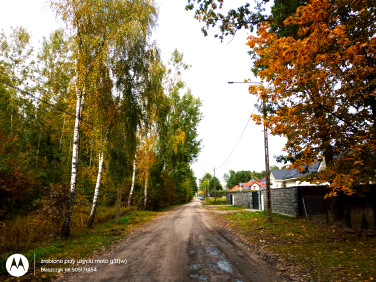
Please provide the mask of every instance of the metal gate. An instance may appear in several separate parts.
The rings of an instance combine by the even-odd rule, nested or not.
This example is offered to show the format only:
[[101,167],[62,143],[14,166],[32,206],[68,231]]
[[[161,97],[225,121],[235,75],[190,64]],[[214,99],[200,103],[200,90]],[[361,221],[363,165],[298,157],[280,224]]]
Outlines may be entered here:
[[259,210],[259,192],[255,191],[253,191],[252,194],[252,199],[253,209],[255,209]]

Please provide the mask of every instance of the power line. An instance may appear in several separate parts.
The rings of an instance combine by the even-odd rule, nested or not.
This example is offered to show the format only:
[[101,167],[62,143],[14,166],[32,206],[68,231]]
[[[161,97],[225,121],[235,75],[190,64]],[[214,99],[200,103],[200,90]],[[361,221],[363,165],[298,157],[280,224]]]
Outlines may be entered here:
[[247,127],[250,120],[253,115],[255,109],[255,105],[252,112],[252,113],[247,121],[247,122],[237,142],[231,152],[223,163],[218,167],[215,168],[218,169],[224,166],[231,156],[234,151],[238,145]]

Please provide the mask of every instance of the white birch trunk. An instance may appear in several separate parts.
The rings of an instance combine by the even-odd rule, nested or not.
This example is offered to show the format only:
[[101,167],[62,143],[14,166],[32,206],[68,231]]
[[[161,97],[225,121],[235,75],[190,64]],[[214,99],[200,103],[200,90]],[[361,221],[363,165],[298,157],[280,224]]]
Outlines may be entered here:
[[147,195],[148,181],[148,175],[147,175],[145,180],[144,193],[144,210],[146,210],[147,203],[147,199],[148,193]]
[[135,181],[136,164],[136,154],[135,157],[133,164],[133,167],[132,182],[129,196],[128,201],[127,207],[129,208],[131,204],[131,201],[133,193]]
[[91,227],[94,221],[97,204],[101,180],[103,164],[103,151],[99,153],[99,163],[98,172],[95,189],[94,194],[92,207],[88,222],[88,227]]
[[83,101],[83,97],[77,94],[75,122],[73,138],[72,159],[72,166],[71,179],[70,190],[68,210],[65,216],[65,218],[61,233],[64,236],[69,236],[70,234],[71,218],[74,205],[75,194],[76,188],[79,159],[79,133],[80,121],[81,109]]

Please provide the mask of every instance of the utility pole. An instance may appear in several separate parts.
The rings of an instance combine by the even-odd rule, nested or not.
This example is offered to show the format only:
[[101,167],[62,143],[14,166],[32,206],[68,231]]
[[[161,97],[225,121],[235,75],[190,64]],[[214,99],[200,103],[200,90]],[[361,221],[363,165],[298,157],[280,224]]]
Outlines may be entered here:
[[[266,184],[266,188],[267,208],[267,214],[268,222],[271,223],[272,221],[272,209],[271,202],[270,181],[270,175],[269,156],[268,139],[268,135],[266,123],[266,110],[265,103],[263,100],[263,106],[264,126],[264,140],[265,158]],[[241,83],[261,84],[259,83],[261,82],[252,82],[248,81],[240,82],[233,82],[229,81],[228,84]]]
[[215,167],[213,167],[214,171],[214,176],[213,181],[214,179],[213,183],[214,181],[214,189],[215,203],[216,205],[216,188],[215,173]]
[[272,210],[271,201],[270,182],[270,175],[269,156],[268,139],[268,135],[267,128],[265,120],[266,120],[266,109],[264,101],[263,100],[263,105],[264,125],[264,141],[265,157],[266,177],[266,188],[267,208],[267,214],[268,222],[271,223],[272,221]]

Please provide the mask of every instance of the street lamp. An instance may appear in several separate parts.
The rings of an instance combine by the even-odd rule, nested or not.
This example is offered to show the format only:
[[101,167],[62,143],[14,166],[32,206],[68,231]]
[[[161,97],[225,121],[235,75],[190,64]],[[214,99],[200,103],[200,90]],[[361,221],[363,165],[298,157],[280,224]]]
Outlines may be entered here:
[[[267,208],[267,214],[268,222],[271,223],[272,221],[272,210],[271,202],[270,181],[270,174],[269,159],[269,155],[268,136],[267,127],[265,122],[266,116],[266,109],[264,101],[263,100],[263,105],[264,125],[264,143],[265,157],[266,177],[266,188]],[[237,82],[229,81],[228,84],[240,84],[244,83],[255,84],[262,84],[259,82],[249,82],[251,81]]]

